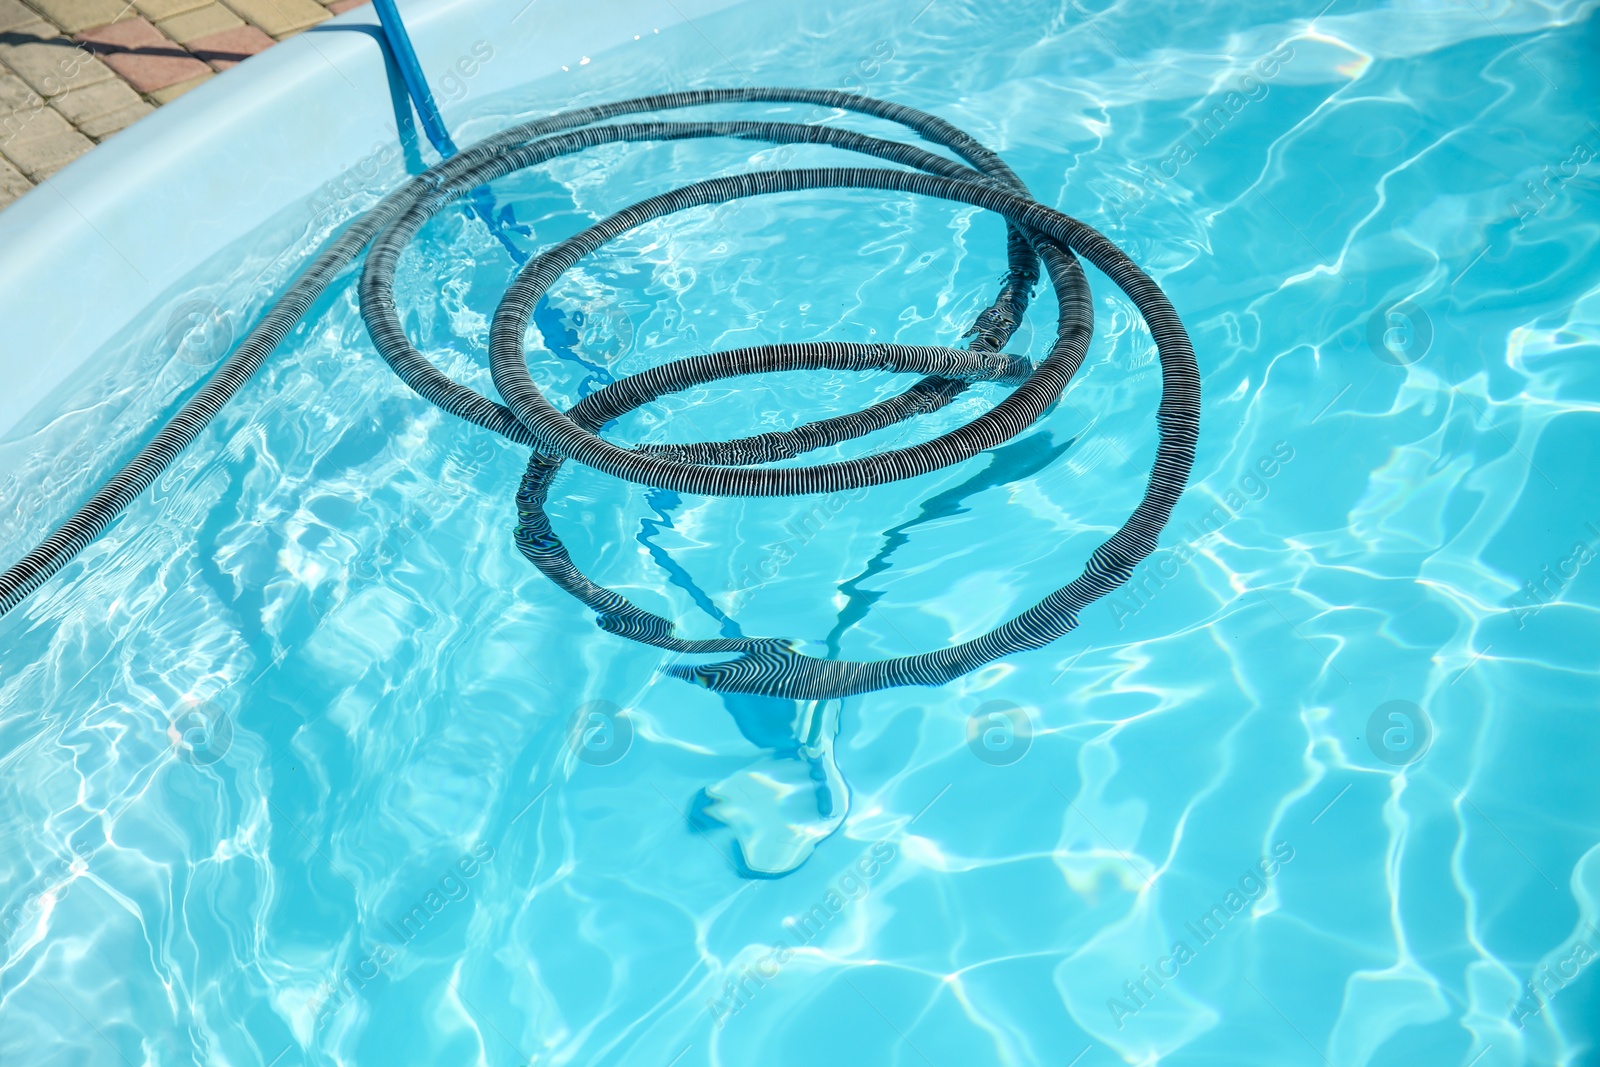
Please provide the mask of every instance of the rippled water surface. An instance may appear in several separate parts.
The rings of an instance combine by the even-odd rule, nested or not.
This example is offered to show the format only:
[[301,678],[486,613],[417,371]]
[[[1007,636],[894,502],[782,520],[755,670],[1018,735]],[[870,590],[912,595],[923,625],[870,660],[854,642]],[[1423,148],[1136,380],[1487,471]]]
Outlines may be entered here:
[[[609,634],[526,563],[510,538],[523,451],[439,412],[398,383],[367,340],[349,272],[191,449],[78,561],[0,624],[0,1059],[9,1064],[932,1064],[1578,1065],[1600,1063],[1599,687],[1600,531],[1596,21],[1594,3],[1072,4],[917,2],[740,6],[588,57],[507,97],[477,97],[468,77],[446,110],[463,143],[560,107],[677,88],[767,84],[852,88],[936,112],[1000,151],[1039,199],[1103,229],[1163,284],[1195,340],[1206,394],[1196,472],[1154,556],[1063,640],[936,689],[904,688],[819,705],[721,696],[659,674],[669,655]],[[811,654],[864,660],[936,649],[991,629],[1067,581],[1138,500],[1154,452],[1159,370],[1147,328],[1093,270],[1097,336],[1066,398],[1027,433],[956,468],[854,495],[757,500],[688,498],[568,468],[551,513],[580,566],[691,635],[796,636]],[[1003,226],[980,211],[908,196],[830,190],[696,209],[630,233],[563,278],[528,334],[534,376],[562,402],[670,358],[762,342],[832,339],[956,345],[1005,269]],[[14,559],[172,411],[331,230],[418,168],[416,148],[351,145],[352,178],[269,222],[150,308],[77,384],[4,442],[3,555]],[[495,184],[532,251],[642,197],[719,173],[846,157],[704,142],[606,147]],[[514,264],[479,221],[446,210],[402,260],[396,289],[409,336],[457,379],[488,391],[487,328]],[[614,439],[657,442],[733,438],[859,408],[908,384],[906,377],[819,372],[717,382],[624,417]],[[984,410],[1002,393],[982,386],[945,411],[832,453],[927,439]],[[1040,358],[1052,331],[1043,294],[1011,348]],[[753,113],[900,133],[815,109],[771,107]],[[805,861],[784,878],[750,877],[763,847]]]

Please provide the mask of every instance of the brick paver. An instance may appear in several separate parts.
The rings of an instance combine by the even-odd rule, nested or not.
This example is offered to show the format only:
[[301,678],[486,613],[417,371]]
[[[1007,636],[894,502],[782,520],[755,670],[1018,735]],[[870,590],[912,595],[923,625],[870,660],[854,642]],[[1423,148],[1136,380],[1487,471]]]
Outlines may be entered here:
[[245,22],[219,3],[211,2],[191,11],[163,21],[158,25],[161,30],[186,47],[196,40],[245,26]]
[[139,92],[148,93],[194,78],[206,71],[204,64],[142,17],[135,17],[77,35],[77,39],[101,58],[103,62]]
[[0,113],[0,152],[3,152],[4,147],[21,134],[38,113],[45,108],[44,102],[35,97],[36,103],[31,106],[16,108]]
[[69,0],[0,0],[0,209],[105,138],[276,42],[369,0]]
[[208,68],[205,73],[148,94],[151,100],[158,105],[163,105],[169,103],[214,76],[214,72]]
[[103,25],[131,14],[130,5],[124,0],[30,0],[31,5],[60,30],[68,34],[74,34],[84,30]]
[[112,71],[76,42],[56,32],[53,26],[37,20],[6,33],[0,41],[0,63],[21,78],[35,91],[47,97],[114,77]]
[[51,106],[80,131],[93,138],[103,138],[135,121],[153,109],[139,94],[122,81],[112,80],[62,94],[51,101]]
[[282,37],[310,27],[330,17],[325,8],[312,0],[226,0],[226,5],[241,17],[275,37]]
[[196,56],[220,71],[236,65],[248,57],[259,53],[275,43],[271,38],[253,26],[242,26],[188,42],[188,47]]
[[19,129],[0,145],[0,155],[35,182],[43,179],[93,147],[93,142],[73,127],[57,112],[48,106],[31,113]]
[[152,22],[158,22],[206,6],[210,0],[134,0],[135,6],[139,13]]
[[42,98],[20,79],[0,68],[0,115],[8,114],[15,110],[34,107]]
[[19,197],[25,193],[32,187],[32,183],[18,170],[0,157],[0,204]]
[[39,15],[16,0],[0,0],[0,34],[9,31],[39,19]]

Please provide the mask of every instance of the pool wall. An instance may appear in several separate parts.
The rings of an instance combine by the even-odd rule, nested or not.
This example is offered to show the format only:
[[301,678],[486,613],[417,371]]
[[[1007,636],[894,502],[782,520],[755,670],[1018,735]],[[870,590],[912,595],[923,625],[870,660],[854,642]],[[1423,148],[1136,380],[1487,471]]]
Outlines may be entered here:
[[[354,168],[377,145],[397,142],[395,113],[372,8],[366,5],[272,48],[155,112],[79,159],[0,213],[0,369],[7,387],[0,391],[0,436],[12,430],[145,308],[215,253],[287,207],[310,198],[323,183]],[[607,0],[602,18],[594,4],[565,0],[413,0],[401,6],[419,56],[437,93],[441,76],[482,41],[491,42],[499,61],[472,66],[471,100],[555,73],[638,36],[647,49],[658,31],[732,5],[733,0]],[[452,104],[446,93],[439,104],[453,130],[467,104]],[[707,60],[716,61],[715,49],[706,41]]]

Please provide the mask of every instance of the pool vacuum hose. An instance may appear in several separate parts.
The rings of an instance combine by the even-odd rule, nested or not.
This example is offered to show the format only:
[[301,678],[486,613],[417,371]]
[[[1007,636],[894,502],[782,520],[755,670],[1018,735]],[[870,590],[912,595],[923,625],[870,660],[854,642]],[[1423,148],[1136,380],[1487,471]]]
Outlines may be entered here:
[[[407,385],[443,410],[532,449],[517,497],[517,547],[553,582],[597,613],[601,629],[676,653],[734,655],[721,662],[669,665],[667,672],[715,690],[817,700],[907,685],[940,685],[1006,655],[1047,645],[1073,629],[1083,608],[1125,583],[1134,567],[1153,550],[1191,471],[1199,426],[1199,377],[1192,345],[1164,292],[1099,231],[1036,201],[999,157],[956,127],[910,107],[831,90],[744,87],[665,94],[567,111],[514,127],[458,152],[404,183],[329,242],[206,383],[133,459],[46,539],[0,576],[0,614],[12,609],[99,535],[201,431],[256,370],[336,276],[370,245],[360,284],[361,312],[377,350]],[[1162,372],[1158,448],[1144,496],[1123,526],[1093,552],[1080,576],[984,636],[934,652],[863,662],[821,659],[800,653],[798,641],[776,638],[689,640],[675,636],[675,624],[594,583],[577,569],[551,525],[544,506],[556,475],[567,459],[649,486],[697,495],[780,496],[847,491],[926,474],[995,448],[1033,424],[1055,402],[1083,361],[1092,333],[1092,302],[1079,256],[1107,275],[1137,306],[1156,341]],[[1008,270],[993,302],[969,328],[967,349],[824,341],[765,345],[680,359],[606,385],[563,413],[542,394],[529,374],[523,340],[530,313],[552,284],[583,257],[642,224],[689,208],[766,194],[836,188],[912,193],[985,208],[1008,220]],[[500,403],[447,378],[405,338],[393,294],[394,269],[402,251],[432,215],[499,178],[593,146],[711,137],[843,148],[899,167],[779,169],[712,178],[641,201],[534,256],[521,266],[493,318],[489,356]],[[886,370],[923,375],[908,391],[857,412],[735,441],[620,447],[596,435],[607,423],[665,394],[729,377],[799,369]],[[817,466],[765,466],[939,409],[980,380],[1016,385],[1000,403],[968,423],[921,444]],[[958,156],[964,164],[908,144],[823,125],[771,121],[605,122],[616,117],[732,103],[792,103],[840,109],[898,123]],[[1002,352],[1026,310],[1041,262],[1057,299],[1058,329],[1048,355],[1039,364]]]

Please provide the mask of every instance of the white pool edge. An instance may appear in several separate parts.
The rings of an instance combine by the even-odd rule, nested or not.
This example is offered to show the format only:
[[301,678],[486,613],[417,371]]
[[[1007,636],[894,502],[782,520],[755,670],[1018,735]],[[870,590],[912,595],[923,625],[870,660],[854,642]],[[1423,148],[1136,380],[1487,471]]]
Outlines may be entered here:
[[[0,391],[0,435],[10,431],[153,301],[215,253],[354,166],[380,144],[396,144],[394,113],[380,45],[363,27],[376,28],[376,15],[368,5],[299,35],[220,75],[114,136],[0,212],[0,371],[8,387]],[[483,64],[471,81],[474,98],[528,83],[607,49],[731,5],[735,0],[607,0],[604,6],[570,0],[408,0],[401,8],[431,82],[484,39],[506,60]],[[445,121],[454,128],[460,118],[442,101]]]

